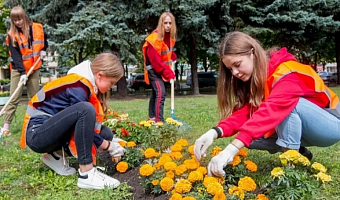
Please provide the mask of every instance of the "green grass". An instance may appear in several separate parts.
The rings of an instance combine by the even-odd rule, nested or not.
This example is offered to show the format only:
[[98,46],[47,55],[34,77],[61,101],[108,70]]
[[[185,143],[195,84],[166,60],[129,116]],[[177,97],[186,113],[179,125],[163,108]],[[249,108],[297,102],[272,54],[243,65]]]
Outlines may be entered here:
[[[126,185],[122,186],[120,191],[114,190],[104,190],[100,191],[88,190],[82,190],[76,187],[77,176],[63,177],[56,174],[47,168],[41,161],[42,154],[35,153],[29,149],[20,149],[19,142],[23,116],[26,106],[19,106],[16,118],[11,127],[12,135],[1,142],[0,149],[0,199],[108,199],[116,199],[123,194],[128,194],[128,189]],[[215,95],[192,97],[175,98],[175,116],[180,120],[192,126],[192,131],[184,136],[192,143],[202,134],[218,123],[217,100]],[[324,164],[328,168],[328,172],[332,177],[333,181],[325,185],[321,194],[314,199],[340,199],[340,143],[326,148],[320,148],[314,147],[310,148],[314,155],[314,161]],[[279,165],[278,154],[272,155],[264,151],[249,150],[249,158],[258,164],[258,171],[254,175],[259,184],[263,184],[270,178],[269,174],[272,168]],[[118,112],[124,112],[128,113],[132,121],[136,122],[147,119],[148,103],[148,99],[138,99],[130,101],[113,100],[110,105],[112,109]],[[224,148],[233,138],[217,139],[212,146],[218,145]],[[170,102],[168,97],[165,102],[164,115],[165,118],[170,117]],[[335,88],[335,91],[340,95],[340,88]]]

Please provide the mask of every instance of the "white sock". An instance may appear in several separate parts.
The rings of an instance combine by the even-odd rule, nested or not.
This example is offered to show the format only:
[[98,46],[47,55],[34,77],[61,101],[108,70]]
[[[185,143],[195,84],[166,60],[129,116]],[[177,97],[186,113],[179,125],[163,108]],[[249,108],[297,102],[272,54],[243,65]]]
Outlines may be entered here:
[[89,173],[94,171],[94,168],[93,168],[90,170],[85,172],[81,172],[79,168],[78,171],[81,176],[87,175]]

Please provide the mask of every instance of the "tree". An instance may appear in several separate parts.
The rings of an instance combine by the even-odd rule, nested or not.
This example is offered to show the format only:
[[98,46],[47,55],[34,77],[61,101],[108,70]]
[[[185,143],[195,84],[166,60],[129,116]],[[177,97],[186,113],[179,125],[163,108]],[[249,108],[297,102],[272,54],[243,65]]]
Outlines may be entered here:
[[0,0],[0,40],[2,41],[2,45],[0,47],[0,67],[7,66],[8,64],[8,57],[9,59],[8,49],[6,45],[5,44],[5,39],[7,32],[7,28],[5,22],[6,19],[8,18],[10,10],[4,6],[4,0]]

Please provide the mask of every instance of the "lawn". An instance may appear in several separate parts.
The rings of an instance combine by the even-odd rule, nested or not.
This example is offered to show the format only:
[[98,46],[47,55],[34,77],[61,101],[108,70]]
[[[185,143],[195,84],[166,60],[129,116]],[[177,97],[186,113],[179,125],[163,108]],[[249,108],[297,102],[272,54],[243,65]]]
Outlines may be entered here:
[[[35,153],[28,149],[21,149],[19,146],[19,141],[23,115],[27,106],[19,106],[16,117],[11,128],[12,135],[1,142],[0,149],[0,199],[102,199],[131,199],[132,197],[129,191],[129,186],[125,184],[115,190],[105,190],[99,191],[78,189],[76,185],[77,176],[63,177],[56,174],[47,168],[41,161],[42,154]],[[175,99],[175,115],[179,120],[183,121],[192,126],[192,131],[184,136],[193,144],[194,140],[218,123],[217,100],[215,94],[195,97],[191,96],[178,98]],[[317,195],[314,199],[340,199],[340,143],[327,148],[318,148],[314,147],[310,148],[314,155],[313,161],[324,164],[328,170],[328,174],[331,175],[333,181],[325,185],[321,194]],[[128,113],[131,121],[136,122],[147,119],[148,99],[136,99],[134,100],[113,100],[110,104],[110,108],[120,113],[123,112]],[[258,183],[262,184],[270,178],[270,170],[279,164],[278,154],[272,155],[264,151],[249,150],[249,158],[258,164],[258,170],[256,173]],[[232,138],[216,140],[212,146],[218,145],[224,148]],[[165,117],[170,117],[170,102],[168,97],[165,103]],[[335,87],[334,91],[340,95],[340,89]],[[76,165],[74,158],[72,164]]]

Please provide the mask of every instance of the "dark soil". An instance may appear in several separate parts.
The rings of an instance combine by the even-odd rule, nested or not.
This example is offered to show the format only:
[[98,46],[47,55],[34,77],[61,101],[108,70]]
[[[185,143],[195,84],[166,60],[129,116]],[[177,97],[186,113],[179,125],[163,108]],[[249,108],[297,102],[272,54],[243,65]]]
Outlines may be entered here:
[[117,179],[121,182],[126,182],[128,185],[133,187],[132,191],[131,191],[134,195],[134,199],[139,200],[165,200],[170,198],[170,196],[165,194],[160,195],[156,196],[152,194],[145,194],[139,180],[139,167],[129,170],[125,173],[121,173],[117,172],[115,168],[116,164],[115,163],[111,161],[111,157],[107,152],[99,151],[98,154],[97,158],[99,158],[97,161],[98,166],[105,166],[107,170],[106,174],[113,177]]

